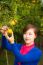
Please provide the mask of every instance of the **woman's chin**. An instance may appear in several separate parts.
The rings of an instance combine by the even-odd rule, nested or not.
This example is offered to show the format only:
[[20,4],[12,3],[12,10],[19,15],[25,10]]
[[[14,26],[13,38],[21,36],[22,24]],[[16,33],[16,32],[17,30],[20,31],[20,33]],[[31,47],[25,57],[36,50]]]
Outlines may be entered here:
[[26,44],[30,44],[32,42],[25,41]]

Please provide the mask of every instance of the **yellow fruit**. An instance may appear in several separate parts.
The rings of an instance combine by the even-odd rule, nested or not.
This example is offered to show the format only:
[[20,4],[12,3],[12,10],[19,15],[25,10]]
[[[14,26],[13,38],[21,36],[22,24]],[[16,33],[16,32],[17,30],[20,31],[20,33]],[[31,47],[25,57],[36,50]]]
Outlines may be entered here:
[[8,23],[11,25],[16,25],[17,21],[18,20],[12,20]]
[[11,25],[15,25],[16,24],[13,20],[11,23]]
[[12,29],[9,28],[7,31],[8,33],[12,33],[13,32]]
[[31,1],[34,3],[37,1],[33,0]]
[[13,31],[11,31],[13,30],[9,28],[7,31],[8,36],[11,37]]

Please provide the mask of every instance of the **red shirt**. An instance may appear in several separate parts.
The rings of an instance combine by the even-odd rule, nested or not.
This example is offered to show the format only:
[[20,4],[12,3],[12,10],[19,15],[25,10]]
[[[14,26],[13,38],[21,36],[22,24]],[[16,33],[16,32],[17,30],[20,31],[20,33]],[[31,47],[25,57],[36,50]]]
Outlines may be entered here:
[[[26,46],[25,44],[23,45],[22,46],[20,50],[20,52],[23,56],[24,55],[30,51],[34,46],[34,44],[30,45],[32,46]],[[18,61],[18,65],[21,65],[20,61],[19,63]]]

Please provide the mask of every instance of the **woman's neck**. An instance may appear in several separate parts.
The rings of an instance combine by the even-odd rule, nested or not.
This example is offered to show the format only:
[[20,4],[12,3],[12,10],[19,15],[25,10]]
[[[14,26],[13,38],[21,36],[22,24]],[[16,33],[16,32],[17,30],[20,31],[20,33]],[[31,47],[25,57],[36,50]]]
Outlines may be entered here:
[[25,43],[26,46],[29,46],[34,45],[34,42],[30,43]]

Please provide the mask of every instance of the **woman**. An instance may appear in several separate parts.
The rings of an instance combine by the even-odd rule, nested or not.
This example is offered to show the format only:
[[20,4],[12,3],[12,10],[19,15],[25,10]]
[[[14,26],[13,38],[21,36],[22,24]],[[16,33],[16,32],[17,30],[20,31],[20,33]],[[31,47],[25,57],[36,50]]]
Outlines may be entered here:
[[12,31],[12,36],[10,38],[8,35],[6,31],[4,31],[8,28],[5,26],[3,26],[1,31],[3,35],[2,37],[2,41],[3,45],[7,50],[12,51],[13,55],[14,53],[15,59],[14,65],[37,65],[39,61],[42,54],[41,50],[39,50],[36,46],[35,48],[35,44],[34,40],[36,39],[38,30],[37,31],[37,26],[36,28],[33,24],[29,24],[26,26],[25,27],[23,30],[23,34],[24,44],[16,44],[18,43],[14,42],[14,38],[13,33]]

